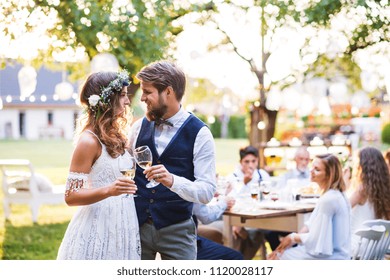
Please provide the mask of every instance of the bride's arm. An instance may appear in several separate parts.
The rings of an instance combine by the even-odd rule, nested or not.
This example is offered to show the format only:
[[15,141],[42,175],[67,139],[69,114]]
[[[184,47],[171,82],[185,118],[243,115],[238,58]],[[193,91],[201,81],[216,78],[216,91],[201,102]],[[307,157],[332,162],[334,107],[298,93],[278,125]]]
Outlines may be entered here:
[[129,193],[134,193],[137,189],[133,180],[131,180],[125,177],[121,177],[109,185],[101,188],[89,188],[88,183],[88,176],[93,164],[100,155],[101,153],[101,146],[97,139],[88,135],[83,135],[80,139],[73,154],[70,167],[70,172],[67,180],[65,196],[65,202],[70,206],[88,205],[102,200],[108,197]]

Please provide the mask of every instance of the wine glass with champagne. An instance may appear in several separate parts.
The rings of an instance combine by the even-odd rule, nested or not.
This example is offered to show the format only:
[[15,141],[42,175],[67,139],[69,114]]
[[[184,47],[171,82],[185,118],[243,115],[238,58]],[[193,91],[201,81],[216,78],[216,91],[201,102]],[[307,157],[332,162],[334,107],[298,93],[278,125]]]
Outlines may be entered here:
[[[133,153],[136,161],[139,166],[143,169],[152,166],[152,162],[153,158],[152,153],[149,147],[147,146],[140,146],[135,149]],[[153,179],[145,186],[148,188],[152,188],[160,184]]]
[[[118,161],[120,173],[124,176],[132,180],[133,180],[135,176],[135,172],[136,164],[134,157],[133,157],[128,154],[123,154],[125,155],[120,156]],[[126,198],[129,197],[129,193],[125,195]]]

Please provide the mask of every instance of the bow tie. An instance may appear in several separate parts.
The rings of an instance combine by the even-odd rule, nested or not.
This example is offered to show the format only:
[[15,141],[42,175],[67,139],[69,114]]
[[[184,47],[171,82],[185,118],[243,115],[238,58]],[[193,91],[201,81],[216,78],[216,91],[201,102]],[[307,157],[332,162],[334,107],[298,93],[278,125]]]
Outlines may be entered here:
[[169,121],[165,120],[161,118],[156,120],[155,121],[155,125],[159,126],[162,125],[166,125],[172,127],[173,127],[173,124]]

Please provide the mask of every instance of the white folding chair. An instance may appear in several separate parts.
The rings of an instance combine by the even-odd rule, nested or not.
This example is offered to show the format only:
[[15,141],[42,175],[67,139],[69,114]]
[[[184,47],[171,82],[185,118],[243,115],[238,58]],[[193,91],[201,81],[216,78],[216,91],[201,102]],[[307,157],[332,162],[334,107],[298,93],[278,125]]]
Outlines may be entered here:
[[36,173],[34,173],[34,169],[30,161],[23,159],[5,159],[0,161],[0,168],[2,173],[3,201],[4,212],[6,220],[8,220],[11,213],[11,204],[25,204],[29,205],[32,215],[33,222],[37,222],[39,208],[41,204],[60,204],[65,203],[64,196],[65,186],[53,186],[52,191],[41,191],[38,186]]
[[378,244],[377,254],[375,258],[376,259],[384,259],[386,253],[388,252],[390,244],[390,221],[388,220],[381,219],[377,219],[375,220],[368,220],[363,223],[364,226],[372,227],[375,226],[384,226],[385,228],[385,232],[382,237]]
[[370,228],[365,228],[357,230],[354,234],[360,237],[356,250],[353,254],[352,259],[357,260],[374,260],[377,254],[378,243],[384,234],[385,230],[385,226],[374,226]]

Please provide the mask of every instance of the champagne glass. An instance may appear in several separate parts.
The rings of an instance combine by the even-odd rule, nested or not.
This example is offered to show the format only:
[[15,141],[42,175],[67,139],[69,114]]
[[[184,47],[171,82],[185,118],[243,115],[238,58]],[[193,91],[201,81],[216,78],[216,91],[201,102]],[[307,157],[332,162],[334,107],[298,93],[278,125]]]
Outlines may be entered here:
[[[124,176],[132,180],[134,179],[135,175],[135,173],[136,163],[134,158],[128,154],[123,154],[125,155],[120,156],[118,162],[119,166],[119,170],[123,176]],[[128,198],[130,194],[126,194],[124,197]]]
[[[134,156],[137,163],[142,169],[152,166],[152,162],[153,158],[152,153],[149,147],[147,146],[139,146],[141,147],[137,147],[134,151]],[[160,184],[153,179],[145,186],[148,188],[152,188]]]

